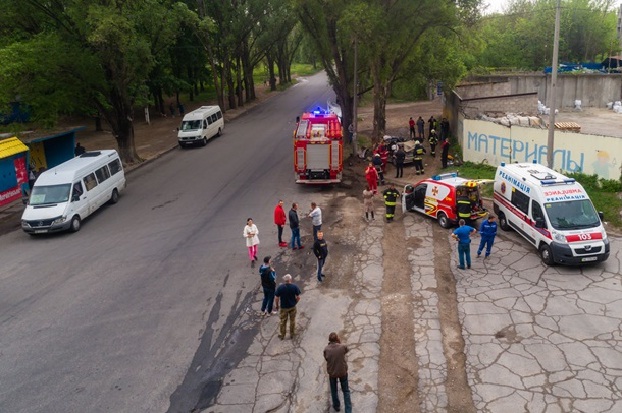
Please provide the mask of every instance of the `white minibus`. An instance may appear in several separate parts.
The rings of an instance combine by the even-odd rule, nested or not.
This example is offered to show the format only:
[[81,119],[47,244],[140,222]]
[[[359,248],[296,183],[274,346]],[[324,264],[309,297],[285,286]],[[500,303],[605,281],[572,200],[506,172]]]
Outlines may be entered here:
[[199,144],[205,146],[210,138],[216,136],[220,136],[224,128],[224,120],[222,112],[219,106],[202,106],[197,109],[185,115],[178,131],[178,142],[181,148],[188,146]]
[[90,215],[106,202],[114,203],[118,201],[120,192],[125,188],[126,182],[121,161],[115,150],[89,151],[42,173],[37,179],[32,189],[28,204],[22,215],[21,224],[23,230],[30,235],[42,234],[67,230],[74,232],[80,231],[82,220]]

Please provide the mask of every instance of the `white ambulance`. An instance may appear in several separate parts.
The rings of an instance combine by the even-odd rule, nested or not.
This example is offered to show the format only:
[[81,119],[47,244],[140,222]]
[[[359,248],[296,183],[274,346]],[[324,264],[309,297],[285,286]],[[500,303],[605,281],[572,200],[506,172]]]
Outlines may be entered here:
[[499,218],[499,224],[503,230],[515,230],[537,248],[543,262],[548,265],[559,264],[582,264],[607,260],[610,253],[610,245],[602,221],[602,213],[597,213],[584,188],[576,181],[537,163],[519,163],[509,164],[501,163],[496,172],[494,187],[494,209]]

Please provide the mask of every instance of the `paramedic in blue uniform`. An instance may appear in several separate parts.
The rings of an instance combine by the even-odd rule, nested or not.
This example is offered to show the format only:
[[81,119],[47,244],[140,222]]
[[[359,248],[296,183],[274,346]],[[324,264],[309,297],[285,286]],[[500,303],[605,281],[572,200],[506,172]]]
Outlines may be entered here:
[[485,254],[485,258],[489,257],[497,232],[497,228],[498,226],[495,220],[495,216],[489,215],[486,221],[483,222],[480,227],[480,234],[481,238],[479,246],[477,252],[477,257],[480,257],[484,247],[486,247]]
[[466,268],[470,269],[471,267],[470,245],[471,241],[470,236],[475,233],[476,233],[476,229],[466,225],[464,219],[459,219],[459,227],[452,233],[452,237],[458,242],[458,246],[459,262],[458,269],[465,270],[465,260],[466,262]]

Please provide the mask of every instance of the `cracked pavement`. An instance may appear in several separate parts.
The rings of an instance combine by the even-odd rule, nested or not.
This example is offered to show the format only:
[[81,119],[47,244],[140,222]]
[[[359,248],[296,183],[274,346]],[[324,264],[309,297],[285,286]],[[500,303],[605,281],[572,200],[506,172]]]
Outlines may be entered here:
[[[600,265],[581,267],[547,267],[542,264],[536,251],[515,233],[500,231],[490,257],[486,259],[474,257],[479,237],[472,239],[472,270],[458,270],[456,244],[450,237],[450,231],[441,229],[435,221],[409,213],[392,223],[402,229],[410,270],[410,285],[405,289],[413,304],[412,328],[416,345],[405,354],[417,361],[419,406],[408,411],[433,412],[622,412],[622,339],[621,335],[622,303],[620,238],[610,236],[612,253],[608,261]],[[387,225],[382,220],[383,207],[377,202],[375,222],[367,223],[360,216],[360,200],[340,193],[324,195],[324,205],[341,196],[330,225],[325,225],[325,231],[340,235],[338,241],[327,235],[332,250],[326,265],[327,281],[318,286],[312,269],[303,266],[299,274],[292,273],[295,283],[304,286],[297,318],[297,338],[280,341],[277,336],[278,316],[262,318],[257,313],[262,295],[258,290],[252,311],[245,315],[258,323],[258,333],[243,362],[228,373],[214,404],[202,412],[331,412],[329,389],[322,352],[329,331],[341,332],[350,349],[348,356],[350,388],[355,412],[398,411],[379,404],[378,374],[381,349],[383,302],[382,282],[386,275],[382,264],[387,252],[382,247]],[[280,265],[297,267],[295,251],[279,253]],[[461,386],[470,394],[463,401],[468,408],[458,408],[455,388]],[[337,256],[335,250],[347,247],[350,253]],[[344,277],[349,267],[353,268],[352,277]]]

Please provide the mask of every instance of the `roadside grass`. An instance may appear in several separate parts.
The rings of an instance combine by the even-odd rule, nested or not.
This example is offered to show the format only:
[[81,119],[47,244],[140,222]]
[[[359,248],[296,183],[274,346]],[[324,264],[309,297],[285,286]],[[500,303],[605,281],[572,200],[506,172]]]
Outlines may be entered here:
[[[597,211],[602,211],[606,221],[618,229],[622,229],[622,219],[619,212],[622,211],[622,182],[618,180],[607,180],[600,178],[596,175],[588,175],[581,173],[571,173],[567,176],[577,180],[583,186],[590,197],[594,206]],[[465,162],[462,166],[454,168],[449,168],[448,171],[458,171],[460,177],[478,179],[494,179],[495,175],[496,167],[486,164],[469,162]],[[483,196],[492,198],[494,191],[492,184],[483,184],[481,192]]]

